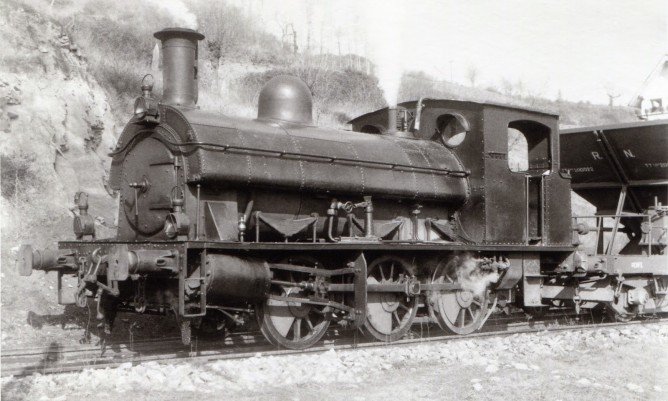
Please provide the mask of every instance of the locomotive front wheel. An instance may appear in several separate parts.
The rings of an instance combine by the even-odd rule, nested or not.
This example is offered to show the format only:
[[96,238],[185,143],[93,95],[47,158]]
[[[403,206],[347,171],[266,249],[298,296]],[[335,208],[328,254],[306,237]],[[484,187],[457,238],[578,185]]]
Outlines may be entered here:
[[[364,324],[364,332],[376,339],[387,342],[395,341],[403,337],[410,329],[418,308],[418,300],[416,296],[408,296],[404,293],[388,292],[370,292],[367,296],[367,318]],[[388,256],[374,260],[368,267],[367,284],[396,284],[400,283],[412,274],[411,267],[407,262],[399,258]]]
[[[267,299],[256,307],[257,316],[261,331],[267,340],[275,345],[289,349],[305,349],[313,345],[321,339],[328,329],[330,321],[325,318],[326,306],[305,304],[298,302],[290,302],[272,299]],[[308,296],[296,283],[309,280],[309,275],[278,270],[274,272],[274,279],[295,283],[295,285],[282,285],[272,284],[270,294],[274,295],[304,298]],[[316,260],[308,256],[299,256],[282,260],[280,263],[291,264],[316,268],[318,264]]]
[[[454,334],[463,335],[469,334],[479,329],[483,324],[488,308],[489,297],[486,289],[478,293],[466,289],[447,291],[436,291],[431,293],[429,297],[429,306],[439,325],[443,330]],[[436,268],[433,274],[432,283],[450,283],[454,284],[459,282],[457,271],[458,266],[454,263],[448,263],[448,260],[443,260]]]

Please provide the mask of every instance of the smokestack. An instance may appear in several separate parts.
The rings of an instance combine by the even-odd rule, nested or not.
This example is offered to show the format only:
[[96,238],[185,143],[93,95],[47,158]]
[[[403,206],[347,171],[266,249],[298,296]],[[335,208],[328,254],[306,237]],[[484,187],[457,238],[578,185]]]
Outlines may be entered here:
[[198,41],[204,39],[204,35],[194,30],[183,28],[167,28],[153,35],[162,42],[163,62],[163,96],[162,103],[166,104],[192,107],[196,106],[198,95],[198,69],[197,65]]

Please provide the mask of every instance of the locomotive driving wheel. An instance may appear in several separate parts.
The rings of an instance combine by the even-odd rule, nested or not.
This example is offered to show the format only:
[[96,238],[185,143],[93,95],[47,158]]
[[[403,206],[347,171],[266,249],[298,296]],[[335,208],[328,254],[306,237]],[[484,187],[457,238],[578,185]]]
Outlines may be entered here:
[[[404,293],[394,292],[369,292],[367,296],[367,316],[364,326],[364,332],[379,340],[389,342],[398,340],[406,334],[410,328],[416,315],[418,307],[418,300],[416,296],[409,296]],[[412,274],[411,267],[405,260],[391,256],[386,256],[375,260],[368,266],[367,284],[401,284]]]
[[[326,319],[326,306],[315,305],[298,302],[279,300],[269,298],[257,306],[257,316],[261,331],[267,340],[278,346],[290,349],[304,349],[310,347],[322,338],[329,326],[330,321]],[[280,281],[293,284],[272,284],[270,294],[285,297],[305,298],[309,295],[298,283],[309,280],[309,275],[301,273],[275,270],[273,280]],[[280,263],[317,268],[318,264],[316,260],[309,256],[298,256],[284,259]]]
[[[440,327],[445,331],[460,335],[469,334],[479,329],[484,322],[489,302],[487,288],[478,293],[466,289],[435,291],[429,295],[429,309],[435,316]],[[457,273],[458,265],[455,260],[444,259],[437,266],[432,277],[432,283],[445,283],[456,284],[460,282]]]

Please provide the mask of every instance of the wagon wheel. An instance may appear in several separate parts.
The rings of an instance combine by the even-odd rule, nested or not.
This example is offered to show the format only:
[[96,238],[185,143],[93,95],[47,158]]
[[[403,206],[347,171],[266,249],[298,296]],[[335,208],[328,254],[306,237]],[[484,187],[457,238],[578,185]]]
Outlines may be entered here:
[[634,319],[638,314],[638,305],[629,305],[627,301],[628,295],[626,291],[622,291],[616,299],[615,301],[605,303],[606,312],[609,317],[614,321],[621,322],[628,322]]
[[[364,332],[379,340],[389,342],[398,340],[406,334],[411,327],[418,308],[418,299],[414,296],[410,297],[403,293],[378,293],[370,292],[367,296],[367,316],[364,326]],[[400,283],[407,277],[411,275],[411,265],[402,259],[390,256],[386,256],[375,260],[368,267],[367,284],[395,284]]]
[[[436,316],[439,326],[445,331],[461,335],[469,334],[479,329],[484,322],[488,307],[488,292],[485,288],[480,294],[464,289],[454,290],[433,291],[429,297],[429,307],[432,313]],[[432,283],[450,283],[454,284],[459,282],[456,272],[458,265],[454,260],[444,260],[437,265],[432,277]]]
[[[298,302],[291,302],[268,299],[256,307],[258,321],[261,331],[267,340],[273,344],[290,349],[304,349],[310,347],[322,338],[328,328],[330,321],[325,318],[325,306],[306,304]],[[295,284],[308,279],[308,274],[276,270],[274,274],[274,279],[284,281],[294,282],[295,286],[271,284],[270,294],[282,296],[301,297],[307,297],[306,291]],[[318,264],[316,260],[309,256],[297,256],[284,259],[279,263],[291,264],[316,268]]]

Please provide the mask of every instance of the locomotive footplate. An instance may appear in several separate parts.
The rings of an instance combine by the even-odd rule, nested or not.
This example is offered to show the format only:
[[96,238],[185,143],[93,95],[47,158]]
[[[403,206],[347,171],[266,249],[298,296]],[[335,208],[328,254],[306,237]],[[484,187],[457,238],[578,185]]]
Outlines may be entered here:
[[577,247],[569,245],[543,245],[539,246],[510,244],[506,245],[472,244],[467,244],[455,242],[401,241],[380,241],[370,242],[364,241],[329,243],[331,242],[264,242],[260,243],[229,241],[200,241],[194,240],[183,242],[188,249],[209,249],[241,251],[288,251],[292,252],[303,251],[323,251],[327,250],[346,251],[387,251],[391,252],[402,251],[451,251],[462,252],[466,251],[475,252],[514,252],[518,251],[544,253],[561,252],[576,252]]

